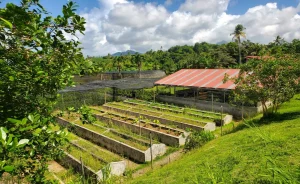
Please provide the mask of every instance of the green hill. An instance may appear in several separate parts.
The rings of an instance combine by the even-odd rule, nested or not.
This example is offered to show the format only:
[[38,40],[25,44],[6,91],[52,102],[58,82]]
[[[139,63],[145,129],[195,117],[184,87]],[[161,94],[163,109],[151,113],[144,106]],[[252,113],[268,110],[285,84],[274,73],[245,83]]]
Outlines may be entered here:
[[136,179],[131,179],[128,183],[198,183],[285,183],[300,183],[300,95],[296,95],[290,102],[283,104],[280,110],[280,114],[267,120],[253,120],[250,126],[243,125],[239,127],[239,131],[218,138],[210,142],[203,147],[186,154],[179,160]]

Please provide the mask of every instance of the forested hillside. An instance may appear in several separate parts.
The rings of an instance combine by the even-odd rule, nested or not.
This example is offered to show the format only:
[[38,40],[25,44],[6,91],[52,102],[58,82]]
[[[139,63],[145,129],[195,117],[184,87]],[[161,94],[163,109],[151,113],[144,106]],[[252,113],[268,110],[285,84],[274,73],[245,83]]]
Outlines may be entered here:
[[[232,42],[224,44],[212,44],[204,42],[198,43],[192,46],[187,45],[181,46],[175,46],[165,51],[161,50],[155,51],[151,50],[143,54],[137,55],[124,55],[115,57],[111,55],[100,57],[90,57],[98,70],[103,71],[121,71],[138,70],[139,67],[142,70],[153,70],[160,69],[166,71],[167,74],[172,73],[183,68],[236,68],[238,65],[239,55],[238,42]],[[274,41],[268,44],[264,44],[254,43],[249,40],[241,42],[241,54],[242,62],[246,62],[245,56],[269,56],[296,55],[300,54],[300,40],[295,38],[292,42],[287,42],[278,35],[274,40]]]

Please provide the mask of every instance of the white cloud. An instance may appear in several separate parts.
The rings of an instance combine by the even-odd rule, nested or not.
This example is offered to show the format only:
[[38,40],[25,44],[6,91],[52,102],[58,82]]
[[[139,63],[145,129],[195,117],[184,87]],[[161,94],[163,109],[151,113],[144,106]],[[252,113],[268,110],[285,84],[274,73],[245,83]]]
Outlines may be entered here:
[[227,10],[228,4],[229,4],[229,0],[187,0],[180,6],[179,11],[181,11],[190,12],[194,14],[219,14]]
[[169,6],[173,4],[173,0],[166,0],[164,4],[167,6]]
[[117,25],[123,27],[129,27],[133,28],[144,29],[152,27],[158,25],[164,21],[168,17],[168,13],[166,9],[164,7],[160,6],[155,6],[149,3],[145,4],[135,4],[132,2],[125,4],[117,4],[114,9],[110,11],[108,15],[108,19],[106,22],[110,24]]
[[256,42],[266,43],[274,40],[277,35],[280,35],[287,40],[291,40],[295,38],[300,38],[300,5],[297,7],[288,7],[280,9],[275,2],[250,8],[244,15],[231,15],[226,13],[229,0],[186,0],[177,11],[169,12],[161,5],[157,5],[150,3],[145,4],[141,3],[137,4],[131,1],[121,0],[99,0],[100,7],[81,13],[87,20],[85,36],[78,36],[84,48],[84,55],[105,55],[109,53],[131,49],[143,52],[151,49],[158,50],[162,46],[165,50],[174,45],[191,44],[204,41],[215,43],[223,41],[231,41],[230,33],[233,32],[234,28],[237,24],[242,24],[246,27],[247,39]]

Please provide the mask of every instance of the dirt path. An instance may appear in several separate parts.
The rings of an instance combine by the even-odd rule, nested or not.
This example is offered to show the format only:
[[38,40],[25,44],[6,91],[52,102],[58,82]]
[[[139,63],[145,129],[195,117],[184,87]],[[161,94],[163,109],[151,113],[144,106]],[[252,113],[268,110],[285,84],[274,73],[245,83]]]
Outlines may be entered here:
[[[184,153],[182,149],[179,150],[165,157],[160,160],[154,162],[153,165],[153,169],[157,169],[163,167],[165,165],[169,164],[171,162],[178,160]],[[151,165],[148,166],[143,168],[133,173],[132,176],[134,178],[138,177],[145,174],[146,173],[150,171],[152,171],[151,166]]]
[[58,173],[62,171],[66,170],[66,169],[56,162],[55,161],[51,161],[48,163],[48,165],[49,163],[48,168],[50,172],[57,181],[61,184],[65,184],[61,179],[56,176],[56,173]]

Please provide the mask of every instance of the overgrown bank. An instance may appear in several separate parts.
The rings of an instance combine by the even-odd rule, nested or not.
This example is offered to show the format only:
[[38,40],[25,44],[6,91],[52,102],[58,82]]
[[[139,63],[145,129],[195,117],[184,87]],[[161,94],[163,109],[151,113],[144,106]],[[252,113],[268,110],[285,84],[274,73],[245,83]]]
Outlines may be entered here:
[[241,130],[234,133],[223,136],[210,142],[203,147],[193,151],[185,155],[178,161],[136,179],[128,181],[128,183],[221,183],[287,183],[299,183],[300,181],[300,123],[300,96],[298,93],[291,101],[282,105],[279,111],[280,115],[268,120],[252,121],[254,124],[249,122],[249,126],[243,126]]

